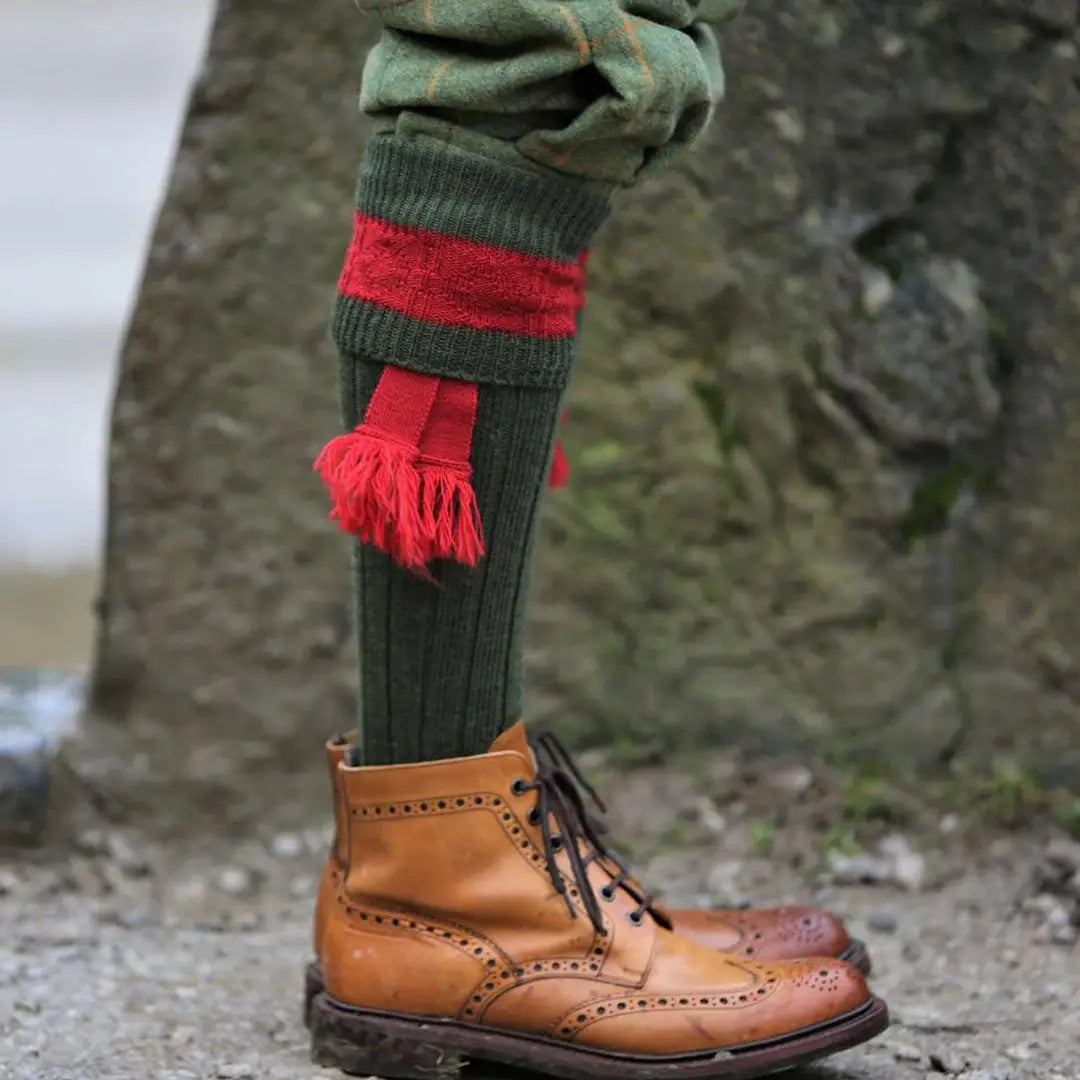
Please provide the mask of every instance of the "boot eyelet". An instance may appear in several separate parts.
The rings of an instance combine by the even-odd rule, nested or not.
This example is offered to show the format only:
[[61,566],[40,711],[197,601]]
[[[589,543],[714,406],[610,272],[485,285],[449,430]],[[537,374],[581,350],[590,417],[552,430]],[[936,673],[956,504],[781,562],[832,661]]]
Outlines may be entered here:
[[535,827],[540,825],[541,817],[538,809],[534,808],[529,814],[527,819],[529,824]]
[[614,900],[615,896],[614,890],[608,885],[606,885],[599,890],[602,897],[605,901],[610,902]]
[[510,785],[510,790],[511,794],[517,797],[521,797],[526,793],[525,788],[525,781],[520,778],[515,778]]
[[632,911],[627,913],[627,921],[633,926],[640,926],[643,922],[643,916],[634,911]]

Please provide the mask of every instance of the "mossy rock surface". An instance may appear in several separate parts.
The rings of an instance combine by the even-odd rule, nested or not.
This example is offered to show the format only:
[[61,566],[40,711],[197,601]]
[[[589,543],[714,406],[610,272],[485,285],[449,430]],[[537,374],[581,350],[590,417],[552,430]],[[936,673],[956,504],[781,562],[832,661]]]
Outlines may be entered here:
[[[1080,770],[1080,486],[1080,198],[1077,3],[842,3],[753,6],[724,33],[732,96],[705,144],[680,168],[626,197],[595,247],[583,358],[571,392],[567,442],[575,467],[570,488],[550,499],[536,580],[530,656],[531,715],[588,741],[635,740],[667,746],[717,740],[874,754],[905,770],[1015,758],[1049,781],[1075,783]],[[308,760],[324,735],[351,723],[354,668],[347,545],[331,530],[309,462],[337,423],[336,364],[325,331],[364,133],[354,98],[371,24],[337,0],[222,3],[205,71],[195,91],[123,358],[112,431],[109,531],[94,723],[137,744],[132,778],[234,784],[237,769]]]

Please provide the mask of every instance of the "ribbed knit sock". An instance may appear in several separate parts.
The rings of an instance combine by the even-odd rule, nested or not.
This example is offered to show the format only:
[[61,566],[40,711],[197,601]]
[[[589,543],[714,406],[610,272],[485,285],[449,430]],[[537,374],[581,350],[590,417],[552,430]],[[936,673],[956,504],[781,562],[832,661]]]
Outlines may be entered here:
[[[451,562],[439,564],[436,585],[395,564],[388,555],[367,544],[357,545],[355,564],[359,656],[361,668],[360,744],[364,762],[375,765],[483,753],[502,730],[520,716],[523,667],[523,634],[532,547],[539,503],[546,484],[550,448],[559,413],[558,391],[483,385],[473,446],[474,485],[486,534],[487,556],[474,568]],[[357,358],[344,361],[344,390],[361,416],[382,368]]]
[[[524,620],[538,507],[546,484],[562,395],[570,374],[586,244],[606,212],[606,194],[585,185],[390,136],[376,136],[370,145],[360,186],[357,227],[341,281],[334,335],[342,352],[342,403],[346,421],[356,431],[330,443],[319,461],[340,524],[363,539],[356,554],[357,620],[362,684],[359,761],[386,764],[482,753],[505,727],[520,716]],[[471,465],[471,493],[456,485],[451,496],[434,496],[435,514],[452,503],[456,517],[449,527],[431,520],[428,473],[467,475]],[[483,556],[473,559],[473,544],[448,542],[448,535],[467,522],[472,494],[482,531]],[[463,406],[454,417],[439,415],[444,394],[472,402],[474,419]],[[387,372],[411,372],[415,385]],[[428,510],[415,521],[414,501]]]

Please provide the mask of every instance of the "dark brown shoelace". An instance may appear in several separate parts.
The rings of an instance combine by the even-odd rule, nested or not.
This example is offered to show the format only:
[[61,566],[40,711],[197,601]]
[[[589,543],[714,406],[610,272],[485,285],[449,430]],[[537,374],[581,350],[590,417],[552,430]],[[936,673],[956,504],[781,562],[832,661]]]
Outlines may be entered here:
[[[626,865],[605,840],[606,826],[600,818],[589,814],[586,796],[602,814],[607,807],[554,733],[541,731],[530,734],[530,744],[538,761],[536,779],[531,783],[519,780],[517,792],[538,791],[538,801],[530,815],[530,821],[541,828],[548,868],[556,889],[563,897],[572,915],[576,915],[567,883],[554,858],[559,849],[567,851],[574,879],[592,924],[599,934],[604,928],[599,900],[612,901],[620,888],[628,893],[638,905],[627,916],[632,924],[639,925],[647,914],[664,927],[669,921],[653,907],[653,897],[642,890]],[[588,877],[588,866],[598,860],[612,879],[599,889],[599,897]]]

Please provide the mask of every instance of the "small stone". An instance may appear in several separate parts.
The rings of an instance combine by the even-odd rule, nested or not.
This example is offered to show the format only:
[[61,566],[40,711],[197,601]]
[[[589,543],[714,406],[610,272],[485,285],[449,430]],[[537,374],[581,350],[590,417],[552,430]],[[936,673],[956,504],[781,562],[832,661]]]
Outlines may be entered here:
[[882,933],[894,933],[898,927],[898,915],[894,909],[887,907],[882,907],[871,912],[866,921],[869,929]]
[[793,765],[770,772],[764,779],[764,783],[774,790],[797,798],[807,792],[812,786],[814,782],[814,776],[810,769],[802,765]]
[[768,116],[781,139],[792,144],[800,144],[804,142],[806,133],[804,123],[798,114],[791,108],[773,110]]
[[987,1067],[977,1069],[965,1075],[964,1080],[1015,1080],[1015,1073],[1010,1067],[1000,1063],[996,1063]]
[[116,864],[123,874],[129,877],[143,877],[149,875],[151,870],[149,862],[139,853],[123,835],[115,833],[108,836],[107,843],[107,852],[109,856]]
[[1036,932],[1033,939],[1037,944],[1072,945],[1080,938],[1080,930],[1074,924],[1071,910],[1059,901],[1049,898],[1052,904],[1046,911],[1045,920]]
[[961,822],[959,815],[955,814],[947,814],[942,817],[939,822],[939,831],[944,835],[952,835],[959,829]]
[[112,924],[129,931],[144,930],[160,925],[160,917],[150,909],[136,906],[137,907],[126,907],[104,912],[99,921]]
[[926,276],[930,284],[955,307],[958,312],[967,318],[974,319],[982,310],[982,303],[979,294],[979,280],[973,268],[962,260],[954,259],[932,258],[926,264]]
[[895,1060],[903,1062],[921,1062],[924,1056],[922,1051],[918,1047],[913,1044],[907,1043],[899,1043],[894,1045],[892,1049]]
[[19,891],[21,884],[21,880],[12,871],[5,868],[0,868],[0,896],[5,896],[12,895]]
[[879,38],[879,43],[882,54],[889,59],[895,59],[901,55],[906,51],[907,45],[904,39],[899,35],[892,33],[882,33]]
[[280,833],[273,838],[270,845],[272,854],[279,858],[296,858],[304,853],[304,845],[301,837],[293,833]]
[[924,856],[915,852],[911,852],[895,860],[893,872],[894,880],[900,885],[910,891],[918,891],[924,886],[926,875],[926,864]]
[[876,885],[884,883],[890,880],[891,867],[886,860],[864,854],[848,855],[834,851],[830,851],[827,859],[829,875],[839,885],[856,885],[861,884]]
[[1066,893],[1080,901],[1080,870],[1078,870],[1069,880],[1066,884],[1065,889]]
[[314,883],[309,875],[299,875],[291,880],[288,887],[289,895],[295,898],[299,898],[306,897],[314,891]]
[[1063,946],[1070,946],[1075,945],[1080,938],[1080,931],[1072,924],[1051,927],[1050,934],[1050,943],[1054,945]]
[[75,850],[84,855],[93,856],[105,855],[109,852],[110,844],[110,838],[104,830],[90,829],[82,832],[76,837],[73,843]]
[[1015,1061],[1028,1061],[1032,1056],[1032,1048],[1030,1043],[1020,1043],[1008,1048],[1004,1052],[1006,1056]]
[[1054,864],[1070,875],[1080,871],[1080,843],[1063,838],[1056,838],[1047,845],[1045,854],[1048,861]]
[[226,867],[217,875],[217,887],[228,895],[237,896],[253,891],[255,886],[255,879],[253,874],[248,870],[242,867]]
[[1046,916],[1055,908],[1059,906],[1059,902],[1052,896],[1046,893],[1042,893],[1035,896],[1026,898],[1020,903],[1021,910],[1024,914]]
[[694,815],[699,825],[712,836],[717,837],[723,834],[726,830],[726,819],[715,806],[711,799],[701,796],[695,800],[693,807]]
[[221,1080],[247,1080],[254,1076],[254,1070],[251,1065],[240,1063],[227,1063],[218,1066],[215,1076]]
[[915,941],[909,941],[904,943],[901,954],[903,959],[909,963],[916,963],[922,960],[923,950],[919,942]]
[[871,318],[877,318],[892,299],[894,294],[894,286],[888,275],[883,271],[876,268],[869,268],[862,274],[863,282],[861,301],[864,313]]
[[910,891],[918,891],[924,886],[926,878],[926,862],[924,856],[912,849],[906,838],[898,834],[894,834],[883,839],[879,845],[879,853],[891,862],[889,878],[897,884]]
[[966,1068],[968,1063],[966,1059],[949,1050],[940,1050],[929,1055],[930,1066],[936,1072],[948,1075],[956,1075],[962,1073]]

